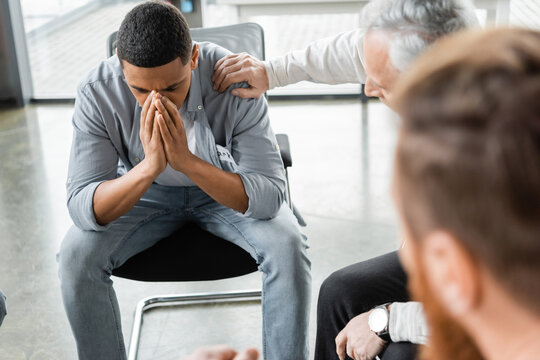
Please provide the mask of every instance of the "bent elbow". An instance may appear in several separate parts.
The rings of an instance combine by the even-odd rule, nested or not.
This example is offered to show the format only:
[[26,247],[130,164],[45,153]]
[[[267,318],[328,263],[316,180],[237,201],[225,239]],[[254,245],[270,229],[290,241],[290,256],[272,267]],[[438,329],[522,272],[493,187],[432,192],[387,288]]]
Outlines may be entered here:
[[273,200],[262,201],[258,204],[254,204],[252,205],[250,200],[250,206],[245,214],[249,217],[260,220],[269,220],[276,217],[278,213],[284,202],[285,197],[283,192],[279,192],[276,188],[275,195],[270,198]]

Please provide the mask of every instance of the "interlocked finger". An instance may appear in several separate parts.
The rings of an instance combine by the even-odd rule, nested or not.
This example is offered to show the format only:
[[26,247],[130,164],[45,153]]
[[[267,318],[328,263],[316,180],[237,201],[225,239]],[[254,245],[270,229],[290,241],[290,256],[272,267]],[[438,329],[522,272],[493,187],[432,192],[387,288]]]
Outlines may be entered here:
[[165,107],[163,103],[163,98],[156,100],[156,105],[157,109],[160,113],[161,114],[166,125],[173,132],[176,128],[173,121],[170,116],[169,112]]
[[167,110],[172,122],[174,125],[175,129],[178,133],[178,131],[185,132],[184,127],[177,108],[175,104],[170,100],[167,97],[163,96],[162,98],[162,102],[165,107]]
[[145,101],[142,108],[140,120],[140,135],[141,135],[145,132],[146,128],[146,116],[151,103],[153,100],[153,96],[154,92],[152,91],[148,96]]
[[157,117],[157,123],[159,130],[160,133],[164,143],[165,147],[168,148],[169,144],[173,142],[173,138],[171,133],[168,127],[165,122],[164,118],[162,114],[158,114]]
[[154,127],[154,121],[156,110],[157,112],[155,105],[155,100],[153,99],[150,105],[146,115],[145,124],[145,134],[150,137],[152,136]]

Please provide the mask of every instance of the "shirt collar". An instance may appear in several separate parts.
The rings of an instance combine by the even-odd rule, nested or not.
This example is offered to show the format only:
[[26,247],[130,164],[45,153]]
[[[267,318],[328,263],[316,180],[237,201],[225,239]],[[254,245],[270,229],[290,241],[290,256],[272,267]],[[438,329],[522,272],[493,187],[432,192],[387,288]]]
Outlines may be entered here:
[[199,69],[198,67],[192,71],[191,78],[190,89],[184,103],[188,112],[195,112],[203,110],[203,106],[201,90]]

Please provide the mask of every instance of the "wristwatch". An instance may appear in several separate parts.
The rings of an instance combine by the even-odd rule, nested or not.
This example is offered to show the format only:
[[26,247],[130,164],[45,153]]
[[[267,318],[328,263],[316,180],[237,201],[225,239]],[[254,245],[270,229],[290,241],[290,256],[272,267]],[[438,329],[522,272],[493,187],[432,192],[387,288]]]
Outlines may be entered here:
[[371,331],[373,332],[385,341],[390,342],[391,340],[390,335],[388,330],[389,320],[389,312],[388,307],[389,303],[383,305],[377,306],[373,308],[369,316],[368,323]]

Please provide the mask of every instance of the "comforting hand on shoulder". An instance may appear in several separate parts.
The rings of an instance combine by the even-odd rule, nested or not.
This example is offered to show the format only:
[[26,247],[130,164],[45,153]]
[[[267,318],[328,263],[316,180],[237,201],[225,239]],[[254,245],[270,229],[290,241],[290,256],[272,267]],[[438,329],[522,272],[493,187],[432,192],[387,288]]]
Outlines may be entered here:
[[251,86],[248,88],[238,88],[233,90],[233,94],[245,98],[257,98],[264,94],[269,89],[269,81],[264,63],[258,59],[246,53],[230,54],[217,61],[214,68],[214,73],[212,80],[214,83],[214,89],[223,92],[231,85],[235,83],[246,82]]

